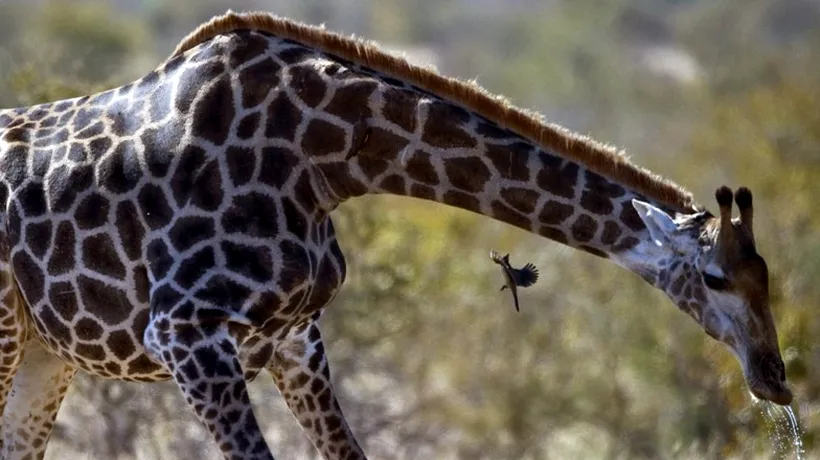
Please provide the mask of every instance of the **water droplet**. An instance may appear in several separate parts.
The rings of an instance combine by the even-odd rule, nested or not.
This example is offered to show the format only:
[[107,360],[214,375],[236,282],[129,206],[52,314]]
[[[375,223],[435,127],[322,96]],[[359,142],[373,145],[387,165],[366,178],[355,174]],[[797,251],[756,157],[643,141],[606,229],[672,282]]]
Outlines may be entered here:
[[773,449],[773,458],[784,460],[788,459],[791,452],[796,460],[805,460],[805,453],[802,441],[802,433],[796,415],[790,406],[780,406],[764,401],[759,401],[759,407],[766,423],[768,435],[771,441]]

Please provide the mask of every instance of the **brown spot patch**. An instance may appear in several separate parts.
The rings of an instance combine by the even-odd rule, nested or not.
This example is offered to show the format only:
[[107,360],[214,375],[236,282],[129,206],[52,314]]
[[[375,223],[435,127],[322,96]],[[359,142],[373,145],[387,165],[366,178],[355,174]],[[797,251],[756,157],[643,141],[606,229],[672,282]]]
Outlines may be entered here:
[[369,156],[375,156],[387,160],[392,160],[397,158],[400,152],[404,152],[404,149],[409,142],[406,138],[383,129],[376,127],[369,127],[369,136],[367,141],[362,145],[358,156],[368,155]]
[[51,205],[51,211],[55,213],[62,213],[67,212],[76,201],[76,195],[90,187],[94,179],[93,167],[89,165],[81,165],[72,167],[60,166],[51,171],[46,182],[48,188],[49,202]]
[[531,230],[531,223],[529,219],[511,208],[507,206],[500,201],[497,200],[492,202],[493,216],[502,221],[507,223],[527,230]]
[[367,191],[367,187],[357,179],[350,174],[349,165],[345,162],[335,162],[331,163],[323,163],[318,166],[323,175],[327,180],[336,195],[342,199],[364,195]]
[[44,294],[44,274],[32,258],[25,251],[17,251],[12,258],[13,271],[21,289],[22,290],[29,305],[37,304],[42,298]]
[[425,184],[434,185],[438,185],[440,181],[435,169],[431,161],[431,154],[421,150],[416,150],[405,163],[405,169],[409,177]]
[[112,154],[106,156],[98,163],[97,168],[100,186],[119,194],[125,193],[133,189],[143,175],[138,156],[132,140],[124,140],[118,144]]
[[585,210],[594,214],[603,215],[608,215],[612,213],[614,208],[612,201],[606,197],[588,190],[584,190],[582,193],[580,203]]
[[181,262],[177,271],[174,277],[175,281],[182,287],[186,289],[190,288],[208,272],[215,267],[215,259],[214,250],[210,247],[205,247]]
[[627,250],[636,246],[641,242],[637,238],[630,236],[625,237],[613,247],[613,251],[617,252]]
[[548,201],[544,206],[539,215],[539,220],[542,224],[553,225],[558,225],[574,214],[574,207],[570,205],[565,204],[555,201]]
[[29,130],[21,128],[13,128],[6,131],[3,136],[3,140],[9,143],[16,143],[14,142],[27,143],[31,137]]
[[286,225],[288,230],[301,241],[306,241],[308,237],[308,227],[307,220],[301,211],[297,207],[293,200],[289,197],[283,196],[281,202]]
[[126,320],[133,309],[128,300],[125,292],[94,279],[81,275],[77,277],[78,290],[84,306],[89,313],[106,324],[111,325],[119,324]]
[[57,340],[60,345],[67,345],[72,343],[71,331],[55,314],[49,305],[45,305],[37,311],[37,315],[45,329],[46,334]]
[[250,61],[266,52],[268,47],[268,39],[256,33],[251,33],[248,31],[243,31],[237,34],[237,39],[232,41],[234,48],[231,52],[229,60],[229,66],[236,67]]
[[444,202],[451,205],[459,208],[477,212],[481,211],[480,201],[472,195],[455,190],[448,190],[443,197]]
[[229,146],[226,152],[226,159],[228,167],[229,175],[234,186],[238,187],[249,182],[253,176],[256,166],[256,156],[252,148]]
[[86,317],[84,317],[77,321],[75,329],[78,339],[85,341],[89,341],[99,339],[102,335],[104,331],[101,325],[93,319]]
[[311,156],[323,156],[343,151],[346,144],[346,135],[344,130],[340,127],[323,120],[317,119],[313,119],[309,123],[302,139],[301,146],[306,155]]
[[279,246],[282,260],[280,275],[278,280],[280,288],[285,292],[291,292],[300,284],[304,281],[309,274],[310,266],[308,255],[302,245],[285,239]]
[[51,243],[52,228],[52,224],[49,220],[44,222],[29,224],[26,228],[26,242],[36,258],[42,259]]
[[240,233],[250,236],[262,238],[276,237],[278,231],[277,218],[277,205],[273,199],[260,193],[248,193],[234,198],[230,208],[222,215],[222,224],[226,233]]
[[597,231],[598,225],[596,221],[593,218],[586,214],[581,214],[572,225],[571,228],[573,238],[577,241],[583,243],[590,241],[595,235]]
[[385,91],[385,100],[381,111],[382,115],[386,120],[395,124],[401,129],[409,133],[415,132],[417,125],[417,105],[420,97],[418,94],[400,90],[393,90],[391,91]]
[[619,185],[608,180],[602,176],[591,171],[587,170],[585,174],[585,186],[590,192],[611,198],[617,198],[622,196],[626,193],[624,188]]
[[162,369],[160,365],[151,360],[146,354],[140,354],[128,363],[127,370],[127,375],[148,375],[156,372]]
[[213,219],[209,217],[195,216],[180,217],[176,220],[168,233],[172,244],[177,250],[181,252],[189,249],[198,242],[203,241],[215,235],[215,227]]
[[192,127],[192,135],[208,140],[217,145],[222,145],[227,139],[235,113],[233,94],[229,76],[222,76],[197,103],[194,112]]
[[115,224],[117,228],[117,234],[124,250],[129,259],[133,261],[138,259],[142,253],[142,246],[145,229],[138,216],[136,207],[132,201],[123,201],[117,207]]
[[242,70],[239,76],[239,81],[242,92],[242,105],[245,109],[254,107],[262,103],[269,94],[272,89],[278,85],[280,81],[279,74],[281,67],[277,64],[271,58],[267,58],[248,67]]
[[503,178],[515,181],[528,181],[530,172],[528,166],[529,157],[534,148],[530,145],[522,142],[518,142],[509,146],[503,145],[488,144],[486,148],[486,155],[492,162],[495,169]]
[[138,198],[139,205],[143,218],[151,229],[156,229],[164,226],[169,223],[173,215],[173,211],[167,202],[167,198],[162,188],[153,184],[146,184],[140,191]]
[[37,217],[43,215],[46,211],[48,209],[42,183],[34,182],[30,182],[19,191],[17,196],[17,200],[24,214],[29,217]]
[[468,121],[469,115],[462,109],[447,103],[433,103],[428,106],[427,116],[421,140],[426,143],[434,147],[441,148],[474,148],[478,143],[471,134],[464,130],[461,124]]
[[318,106],[326,94],[327,90],[327,85],[315,69],[309,65],[299,65],[288,68],[290,79],[289,86],[294,89],[295,94],[309,107],[314,108]]
[[501,190],[501,197],[511,206],[522,213],[529,214],[534,211],[539,197],[539,193],[533,190],[517,187],[508,187]]
[[108,347],[115,356],[121,360],[125,360],[136,351],[134,341],[130,335],[126,330],[118,330],[109,334],[109,336],[106,343]]
[[265,137],[272,138],[283,139],[294,142],[296,134],[297,128],[302,118],[302,113],[288,98],[283,92],[279,92],[272,102],[268,105],[267,119],[265,133]]
[[562,159],[541,152],[539,156],[543,166],[538,173],[536,179],[539,186],[544,190],[558,196],[570,199],[574,198],[578,176],[579,168],[577,164],[568,161],[562,165]]
[[112,240],[109,234],[102,233],[90,236],[83,241],[82,252],[83,262],[86,268],[90,269],[98,273],[121,280],[125,278],[126,272],[125,267],[119,259]]
[[105,359],[105,351],[102,346],[94,344],[88,344],[80,343],[75,346],[74,352],[79,355],[87,359],[95,361],[101,361]]
[[240,274],[261,283],[270,281],[273,277],[273,261],[270,249],[266,247],[237,244],[230,242],[223,242],[221,248],[225,258],[226,267],[235,273]]
[[369,178],[374,178],[385,172],[389,166],[388,162],[380,158],[373,156],[359,156],[357,159],[359,166],[364,174]]
[[191,105],[202,85],[213,80],[222,75],[225,70],[224,63],[217,61],[211,61],[201,65],[188,68],[178,78],[180,83],[175,102],[177,110],[183,113],[187,113],[190,109]]
[[635,231],[640,231],[646,228],[645,226],[634,207],[633,207],[631,203],[623,203],[622,206],[621,212],[619,216],[621,222],[631,229]]
[[472,157],[448,158],[444,163],[445,171],[450,182],[455,187],[473,193],[477,193],[483,190],[485,185],[491,177],[491,172],[481,159]]
[[683,276],[678,276],[673,282],[670,286],[670,293],[675,296],[680,295],[686,280]]
[[614,244],[621,235],[622,231],[620,227],[616,222],[612,221],[606,221],[600,239],[603,244],[610,245]]
[[278,58],[287,64],[295,64],[312,56],[315,56],[315,52],[294,42],[290,42],[295,45],[279,52],[277,55]]
[[291,178],[295,168],[299,163],[299,158],[288,149],[273,147],[263,148],[261,155],[261,165],[259,179],[262,183],[269,185],[277,189],[283,188],[287,180]]
[[50,275],[54,276],[66,273],[74,269],[75,259],[75,231],[71,222],[67,221],[63,221],[58,225],[55,237],[51,257],[47,268]]
[[396,174],[391,174],[383,179],[380,183],[378,187],[384,191],[397,194],[402,195],[406,194],[406,186],[405,182],[404,177]]
[[331,99],[324,109],[327,113],[338,116],[348,123],[354,123],[372,116],[372,112],[369,106],[369,98],[378,85],[372,81],[352,81],[336,89]]
[[109,205],[109,201],[101,195],[97,193],[93,193],[84,198],[77,207],[75,213],[74,218],[78,228],[85,230],[96,228],[105,225],[108,219]]
[[430,200],[436,200],[436,193],[434,188],[417,183],[414,183],[411,187],[410,192],[410,196]]
[[247,140],[251,138],[255,135],[259,128],[261,116],[258,112],[254,112],[243,117],[237,128],[237,136],[241,139]]

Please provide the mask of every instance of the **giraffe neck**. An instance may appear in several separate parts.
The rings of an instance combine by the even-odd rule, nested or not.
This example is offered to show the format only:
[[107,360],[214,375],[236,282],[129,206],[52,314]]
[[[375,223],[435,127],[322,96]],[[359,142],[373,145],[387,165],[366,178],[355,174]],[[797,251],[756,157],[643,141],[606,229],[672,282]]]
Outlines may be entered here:
[[[156,94],[165,94],[159,89],[176,85],[180,95],[187,86],[203,87],[203,71],[187,72],[183,60],[198,66],[211,62],[222,71],[212,72],[221,80],[236,71],[232,93],[240,95],[229,115],[199,114],[219,121],[221,143],[228,138],[231,124],[238,130],[234,135],[242,139],[256,139],[262,132],[298,149],[309,168],[308,181],[298,180],[299,193],[312,188],[319,216],[349,198],[366,194],[395,194],[430,200],[482,214],[604,258],[628,250],[647,240],[646,228],[630,202],[635,198],[648,201],[665,210],[682,211],[673,205],[653,200],[554,151],[549,150],[463,106],[384,73],[288,41],[250,31],[211,41],[184,56],[169,60],[158,71],[167,77],[159,82],[151,78]],[[17,132],[14,109],[0,112],[0,131]],[[218,99],[204,98],[216,109],[225,110]],[[253,131],[244,132],[245,121],[252,120]]]
[[647,198],[577,163],[545,150],[523,138],[457,105],[418,91],[381,82],[378,89],[361,103],[368,108],[359,122],[353,126],[347,161],[340,162],[337,157],[316,156],[311,159],[317,165],[335,203],[364,194],[395,194],[430,200],[482,214],[581,250],[604,257],[630,249],[647,239],[646,228],[630,202],[634,197],[667,209],[671,207]]

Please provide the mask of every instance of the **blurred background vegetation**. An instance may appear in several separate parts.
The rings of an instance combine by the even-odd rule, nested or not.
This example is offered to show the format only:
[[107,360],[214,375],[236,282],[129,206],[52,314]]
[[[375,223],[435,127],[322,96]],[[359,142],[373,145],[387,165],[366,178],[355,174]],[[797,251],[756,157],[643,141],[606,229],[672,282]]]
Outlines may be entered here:
[[[756,194],[758,245],[770,265],[774,311],[808,457],[820,456],[820,314],[820,206],[820,1],[814,0],[349,0],[219,0],[7,1],[0,3],[0,107],[27,105],[119,86],[153,69],[195,25],[227,10],[261,9],[376,40],[422,64],[433,64],[446,74],[473,80],[525,107],[539,110],[552,120],[626,148],[635,161],[686,186],[713,209],[712,192],[719,184],[749,185]],[[335,377],[350,422],[372,458],[546,459],[781,458],[790,448],[775,438],[783,429],[750,399],[735,359],[665,298],[632,275],[608,263],[479,216],[406,198],[368,197],[345,204],[334,216],[350,266],[347,285],[322,321]],[[80,376],[66,399],[47,459],[218,459],[216,447],[189,411],[173,384],[135,385]],[[252,395],[272,448],[283,459],[315,456],[265,375],[252,384]],[[514,263],[531,260],[541,268],[541,282],[522,293],[522,313],[515,314],[508,296],[497,291],[501,278],[486,256],[490,248],[512,253]]]

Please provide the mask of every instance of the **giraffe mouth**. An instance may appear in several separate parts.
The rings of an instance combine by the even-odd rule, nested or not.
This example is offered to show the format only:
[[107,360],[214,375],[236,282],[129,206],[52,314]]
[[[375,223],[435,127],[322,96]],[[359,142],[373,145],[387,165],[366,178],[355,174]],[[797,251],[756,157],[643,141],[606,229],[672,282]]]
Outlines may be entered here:
[[793,395],[790,389],[786,386],[785,382],[778,382],[775,386],[759,384],[755,386],[750,385],[750,390],[754,396],[760,399],[766,400],[779,405],[789,405],[793,399]]
[[793,394],[786,384],[785,375],[785,369],[782,361],[780,357],[775,355],[765,355],[759,359],[757,359],[746,378],[750,391],[755,397],[772,402],[779,405],[786,405],[790,404],[793,398]]

